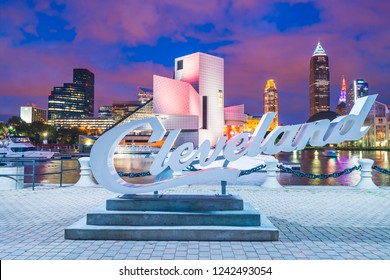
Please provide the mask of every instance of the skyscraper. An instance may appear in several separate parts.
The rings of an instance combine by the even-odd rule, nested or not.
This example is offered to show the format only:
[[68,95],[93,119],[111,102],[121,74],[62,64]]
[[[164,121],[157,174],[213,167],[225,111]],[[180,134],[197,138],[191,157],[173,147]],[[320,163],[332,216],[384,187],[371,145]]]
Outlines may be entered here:
[[335,111],[340,115],[343,116],[343,115],[347,115],[346,98],[346,84],[344,76],[343,77],[342,84],[339,101]]
[[73,83],[64,83],[62,87],[54,87],[48,98],[48,119],[51,123],[55,119],[81,118],[88,117],[93,117],[94,111],[94,74],[87,69],[73,69]]
[[368,95],[368,82],[367,82],[363,79],[357,79],[352,82],[349,87],[346,98],[347,112],[349,113],[358,98],[363,97]]
[[318,42],[317,46],[310,60],[310,116],[323,111],[330,111],[330,80],[329,65],[329,61],[328,57],[320,43]]
[[86,116],[91,117],[95,116],[94,115],[94,73],[93,73],[87,69],[73,69],[73,83],[76,84],[80,85],[85,87],[85,106],[84,111]]
[[270,79],[269,79],[266,84],[264,91],[264,97],[263,95],[264,105],[264,114],[270,112],[275,112],[277,113],[269,129],[271,130],[275,129],[278,125],[278,93],[274,80]]

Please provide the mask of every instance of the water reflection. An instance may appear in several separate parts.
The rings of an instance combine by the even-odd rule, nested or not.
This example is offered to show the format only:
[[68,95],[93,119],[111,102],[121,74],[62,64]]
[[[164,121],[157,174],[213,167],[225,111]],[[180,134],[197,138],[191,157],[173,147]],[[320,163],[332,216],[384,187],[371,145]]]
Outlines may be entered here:
[[[327,174],[341,171],[359,164],[357,159],[364,158],[370,158],[374,160],[376,165],[382,168],[390,169],[390,165],[388,159],[388,151],[340,151],[337,158],[324,157],[321,152],[316,150],[306,150],[302,151],[297,151],[290,153],[279,153],[276,157],[283,162],[300,164],[302,172],[316,174]],[[341,176],[339,178],[317,179],[310,179],[299,177],[290,174],[280,173],[278,180],[283,185],[345,185],[349,186],[357,184],[360,178],[360,171],[355,171],[350,174]],[[126,155],[115,157],[115,164],[118,171],[133,172],[138,172],[147,171],[152,163],[152,159],[148,159],[143,155]],[[373,181],[380,186],[390,186],[390,176],[374,171],[373,172]],[[136,183],[149,182],[153,182],[154,178],[150,176],[147,178],[140,178],[130,179],[126,178],[126,181]]]
[[[339,155],[336,159],[323,156],[321,152],[316,150],[306,150],[304,151],[298,151],[290,153],[279,153],[276,157],[282,162],[300,164],[301,170],[306,173],[319,174],[338,172],[358,165],[358,158],[369,158],[374,160],[376,165],[382,168],[390,169],[389,156],[389,151],[339,151]],[[360,171],[355,171],[350,174],[342,176],[338,178],[318,179],[313,180],[299,177],[290,174],[282,173],[277,178],[282,185],[346,185],[351,186],[357,184],[360,178]],[[117,171],[130,172],[141,172],[148,171],[153,161],[153,158],[146,158],[145,155],[115,155],[114,161]],[[51,161],[47,162],[38,162],[36,168],[36,172],[41,173],[54,172],[59,170],[59,161]],[[373,181],[379,186],[390,186],[390,176],[373,170]],[[72,184],[77,182],[79,178],[79,171],[71,171],[63,173],[63,184]],[[47,175],[37,176],[37,182],[59,184],[59,174],[55,175]],[[149,176],[140,178],[123,178],[127,181],[133,183],[149,183],[154,182],[154,176]],[[77,166],[77,161],[64,161],[64,168],[73,168]],[[25,173],[31,173],[31,164],[25,167]],[[25,177],[25,182],[31,182],[31,177]]]
[[[118,155],[118,154],[114,156],[114,163],[117,171],[130,172],[136,173],[149,171],[151,165],[153,161],[153,158],[148,158],[144,155],[140,154],[139,155],[135,154],[131,155],[126,154]],[[127,182],[137,184],[141,184],[150,183],[154,182],[155,176],[148,176],[146,177],[133,178],[121,177]]]
[[[374,160],[374,164],[382,168],[388,169],[390,168],[389,157],[389,151],[346,151],[340,150],[337,158],[331,158],[323,156],[316,150],[305,150],[298,153],[298,162],[297,162],[292,153],[279,153],[276,157],[283,162],[288,162],[299,163],[303,172],[317,174],[326,174],[335,172],[339,172],[348,168],[358,165],[358,159],[365,158],[369,158]],[[360,178],[360,171],[355,171],[350,174],[341,176],[339,178],[317,179],[310,179],[293,176],[289,174],[280,174],[279,181],[282,185],[349,185],[349,186],[357,184]],[[390,176],[374,171],[373,172],[373,181],[380,186],[390,186]]]

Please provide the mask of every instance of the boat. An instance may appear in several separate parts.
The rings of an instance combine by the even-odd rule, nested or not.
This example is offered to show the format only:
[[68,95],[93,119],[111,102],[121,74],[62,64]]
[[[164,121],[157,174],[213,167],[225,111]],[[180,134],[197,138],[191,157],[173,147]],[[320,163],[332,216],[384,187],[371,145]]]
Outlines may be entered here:
[[338,155],[338,154],[337,150],[333,149],[325,149],[322,153],[323,156],[328,157],[337,157]]
[[36,147],[31,144],[29,137],[25,136],[10,136],[4,140],[0,140],[0,157],[7,158],[28,158],[35,159],[48,160],[52,158],[55,153],[48,151],[38,151]]
[[153,151],[151,147],[146,145],[137,145],[131,144],[133,145],[118,145],[115,150],[115,154],[149,154]]

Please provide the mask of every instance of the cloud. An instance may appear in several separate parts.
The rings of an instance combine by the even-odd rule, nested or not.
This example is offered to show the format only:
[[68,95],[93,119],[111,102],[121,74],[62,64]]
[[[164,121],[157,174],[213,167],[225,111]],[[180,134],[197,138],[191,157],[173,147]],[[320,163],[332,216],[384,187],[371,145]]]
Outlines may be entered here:
[[53,87],[72,81],[72,68],[85,67],[94,72],[96,77],[96,105],[110,104],[113,99],[136,98],[137,86],[151,86],[153,74],[172,77],[174,57],[198,51],[214,54],[225,59],[225,100],[227,105],[244,103],[247,112],[261,115],[263,111],[262,96],[266,80],[272,78],[276,81],[280,98],[280,120],[285,124],[305,121],[308,116],[308,96],[309,60],[319,38],[330,58],[332,109],[336,105],[340,91],[341,75],[345,75],[348,84],[358,77],[368,80],[371,93],[379,93],[381,102],[390,104],[390,97],[388,93],[390,70],[390,18],[386,15],[390,8],[390,1],[342,1],[334,0],[315,2],[299,1],[186,1],[178,0],[156,1],[147,0],[139,1],[31,1],[10,1],[1,3],[2,15],[0,19],[0,114],[18,114],[19,106],[32,101],[43,107],[47,107],[47,95]]

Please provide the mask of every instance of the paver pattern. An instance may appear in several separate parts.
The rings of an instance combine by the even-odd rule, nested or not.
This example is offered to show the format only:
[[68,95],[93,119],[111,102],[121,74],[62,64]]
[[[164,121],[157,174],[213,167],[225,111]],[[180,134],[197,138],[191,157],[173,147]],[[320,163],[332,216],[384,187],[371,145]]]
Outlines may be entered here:
[[[109,198],[117,196],[101,187],[92,188],[40,186],[34,191],[28,189],[0,191],[0,259],[46,260],[55,259],[65,260],[70,259],[136,259],[140,260],[181,259],[289,259],[317,260],[322,259],[350,259],[354,260],[377,259],[390,260],[390,187],[384,187],[377,190],[358,190],[351,187],[288,187],[281,189],[265,189],[258,186],[245,185],[228,187],[228,192],[237,194],[257,208],[264,212],[280,231],[279,242],[232,242],[134,241],[81,241],[64,239],[64,229],[83,217],[90,211],[104,203]],[[164,192],[195,193],[219,193],[219,186],[186,186]]]

